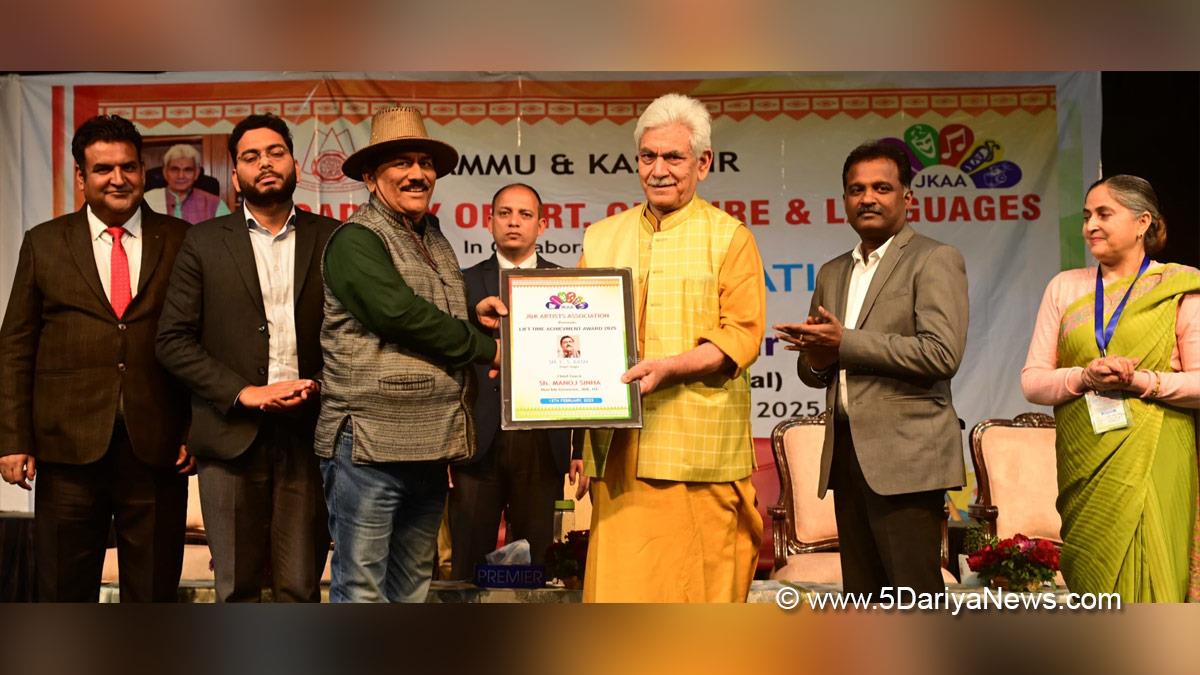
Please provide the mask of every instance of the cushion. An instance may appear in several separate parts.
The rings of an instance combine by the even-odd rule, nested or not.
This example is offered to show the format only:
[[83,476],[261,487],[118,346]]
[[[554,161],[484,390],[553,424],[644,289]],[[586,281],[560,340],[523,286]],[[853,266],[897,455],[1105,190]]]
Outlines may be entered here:
[[981,450],[987,470],[992,504],[997,507],[997,535],[1002,539],[1018,533],[1061,542],[1061,519],[1056,509],[1058,492],[1055,453],[1055,429],[995,426],[985,430],[981,439]]
[[797,554],[788,556],[786,565],[771,573],[771,579],[793,582],[803,585],[804,583],[823,584],[842,584],[842,579],[839,552],[818,552],[817,553]]

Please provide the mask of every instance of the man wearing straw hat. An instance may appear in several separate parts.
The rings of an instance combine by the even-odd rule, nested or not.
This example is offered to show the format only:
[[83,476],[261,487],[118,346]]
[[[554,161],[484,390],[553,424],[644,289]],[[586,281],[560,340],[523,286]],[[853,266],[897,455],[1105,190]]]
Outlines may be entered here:
[[429,207],[435,181],[453,170],[459,157],[454,147],[429,137],[418,110],[407,106],[384,109],[373,117],[369,144],[344,160],[343,174],[366,184],[371,199],[332,235],[324,253],[325,315],[321,339],[325,359],[321,408],[314,445],[320,458],[334,548],[330,599],[335,602],[422,602],[434,569],[437,534],[447,495],[447,463],[472,456],[475,444],[471,415],[471,364],[498,364],[497,341],[472,326],[459,264]]

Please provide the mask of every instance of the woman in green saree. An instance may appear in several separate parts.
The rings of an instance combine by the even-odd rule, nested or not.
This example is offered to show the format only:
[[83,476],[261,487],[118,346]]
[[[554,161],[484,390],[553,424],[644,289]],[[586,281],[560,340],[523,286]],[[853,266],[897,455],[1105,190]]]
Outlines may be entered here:
[[1196,409],[1200,408],[1200,271],[1188,266],[1156,263],[1149,258],[1165,245],[1166,229],[1153,188],[1142,178],[1115,175],[1095,183],[1087,192],[1082,236],[1100,267],[1063,271],[1050,282],[1043,298],[1022,379],[1023,393],[1030,402],[1054,406],[1057,428],[1058,509],[1062,517],[1062,572],[1068,587],[1075,592],[1119,592],[1125,602],[1182,601],[1196,592],[1195,540],[1197,509]]

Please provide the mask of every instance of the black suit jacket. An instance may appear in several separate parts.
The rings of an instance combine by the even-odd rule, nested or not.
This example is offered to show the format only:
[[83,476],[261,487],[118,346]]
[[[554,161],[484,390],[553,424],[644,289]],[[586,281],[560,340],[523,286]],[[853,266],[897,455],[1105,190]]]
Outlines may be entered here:
[[[253,250],[243,209],[232,214],[194,225],[188,233],[176,262],[159,325],[157,352],[160,362],[192,390],[192,421],[188,439],[189,452],[201,458],[231,459],[243,453],[255,439],[263,413],[246,409],[235,402],[240,391],[247,386],[267,384],[269,357],[269,333]],[[300,378],[318,379],[324,361],[319,338],[323,316],[322,251],[338,221],[297,209],[295,228],[294,293],[295,324]],[[315,398],[291,413],[298,432],[310,442],[319,406]]]
[[8,305],[0,332],[0,455],[25,453],[47,462],[86,464],[100,459],[108,449],[119,405],[123,401],[125,423],[135,456],[153,466],[171,466],[177,458],[187,421],[186,391],[154,359],[154,340],[171,269],[189,223],[157,213],[142,204],[142,261],[136,294],[121,319],[116,316],[105,294],[95,262],[85,208],[40,224],[25,233]]
[[[471,462],[480,461],[489,450],[500,427],[501,416],[500,403],[500,380],[487,377],[490,366],[475,364],[479,390],[474,406],[474,416],[477,438],[477,453]],[[486,297],[499,295],[499,264],[494,253],[490,258],[464,270],[463,274],[470,308]],[[563,473],[568,472],[571,452],[570,430],[547,430],[557,468]],[[537,268],[555,268],[560,267],[538,255]]]

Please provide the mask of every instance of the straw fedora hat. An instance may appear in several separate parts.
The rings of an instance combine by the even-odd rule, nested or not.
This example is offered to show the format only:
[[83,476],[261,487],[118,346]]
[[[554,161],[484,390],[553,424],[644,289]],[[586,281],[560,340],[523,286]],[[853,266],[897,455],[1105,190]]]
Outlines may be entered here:
[[370,140],[368,144],[345,159],[342,166],[342,172],[348,178],[361,181],[364,171],[371,171],[383,161],[405,151],[416,151],[427,152],[432,156],[436,174],[439,178],[452,171],[458,163],[458,152],[449,144],[430,138],[426,130],[419,110],[410,106],[396,106],[379,111],[372,118]]

